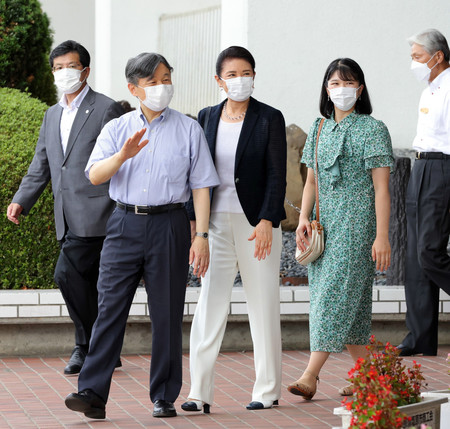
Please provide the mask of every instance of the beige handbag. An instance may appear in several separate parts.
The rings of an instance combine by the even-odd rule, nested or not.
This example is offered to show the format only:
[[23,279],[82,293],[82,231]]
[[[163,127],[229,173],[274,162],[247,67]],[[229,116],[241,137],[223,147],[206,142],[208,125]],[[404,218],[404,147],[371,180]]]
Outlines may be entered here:
[[310,245],[302,252],[297,246],[295,257],[300,264],[305,266],[311,262],[315,261],[323,252],[324,248],[324,232],[323,227],[320,223],[319,204],[318,177],[318,168],[317,151],[320,133],[325,119],[323,118],[320,122],[316,140],[315,157],[316,170],[315,179],[315,191],[316,213],[316,220],[311,221],[312,235],[309,239]]

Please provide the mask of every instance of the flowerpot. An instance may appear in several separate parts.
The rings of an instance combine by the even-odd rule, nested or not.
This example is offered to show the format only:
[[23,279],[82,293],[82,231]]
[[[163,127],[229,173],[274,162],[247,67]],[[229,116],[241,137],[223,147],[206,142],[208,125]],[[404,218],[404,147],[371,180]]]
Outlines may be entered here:
[[[411,417],[411,421],[405,421],[402,428],[418,427],[422,424],[425,424],[433,429],[440,429],[441,415],[441,405],[448,402],[448,397],[423,396],[421,402],[399,407],[400,410],[408,416]],[[334,414],[341,416],[343,429],[349,429],[352,413],[344,407],[334,408]],[[447,425],[449,420],[442,419]]]
[[441,420],[440,429],[446,429],[449,427],[450,417],[450,389],[443,390],[426,392],[422,393],[422,396],[427,397],[442,397],[447,398],[449,402],[441,404],[440,411],[440,418]]

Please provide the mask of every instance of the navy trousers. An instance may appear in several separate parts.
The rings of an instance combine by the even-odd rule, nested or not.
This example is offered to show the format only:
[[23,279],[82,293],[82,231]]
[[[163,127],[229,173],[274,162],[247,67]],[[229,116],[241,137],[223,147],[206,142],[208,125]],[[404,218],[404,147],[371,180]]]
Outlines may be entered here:
[[54,279],[59,288],[64,299],[70,316],[75,326],[75,343],[84,348],[87,352],[93,326],[97,316],[98,301],[97,303],[97,284],[99,268],[100,255],[105,237],[81,237],[77,236],[68,230],[64,238],[60,243],[61,248],[60,253],[55,269]]
[[433,355],[437,354],[438,338],[439,292],[441,288],[450,295],[450,257],[447,252],[447,248],[450,231],[450,160],[425,159],[415,161],[407,191],[406,202],[407,228],[407,246],[405,284],[405,289],[407,309],[406,322],[409,333],[401,343],[417,353]]
[[79,391],[91,389],[107,402],[113,372],[120,355],[129,311],[138,283],[143,275],[147,292],[152,326],[152,351],[150,373],[150,397],[153,402],[160,399],[174,402],[178,396],[182,385],[182,322],[188,270],[188,263],[190,244],[190,228],[186,210],[180,208],[161,213],[148,215],[139,215],[116,208],[108,221],[106,237],[101,256],[98,286],[98,316],[94,326],[88,354],[79,376],[78,385]]

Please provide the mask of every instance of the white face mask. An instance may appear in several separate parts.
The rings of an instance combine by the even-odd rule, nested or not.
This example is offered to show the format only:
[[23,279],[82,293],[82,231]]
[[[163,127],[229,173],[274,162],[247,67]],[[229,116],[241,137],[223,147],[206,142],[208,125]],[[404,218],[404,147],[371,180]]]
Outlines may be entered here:
[[172,84],[162,84],[158,85],[144,87],[139,87],[145,90],[146,97],[142,102],[146,107],[155,112],[159,112],[165,109],[170,103],[174,93],[174,89]]
[[70,68],[64,68],[55,72],[54,73],[54,77],[55,83],[58,88],[62,93],[67,94],[71,94],[79,90],[82,85],[86,79],[80,82],[81,73],[87,68],[84,68],[81,70]]
[[355,104],[357,100],[357,92],[360,87],[356,88],[350,87],[339,87],[335,88],[329,89],[330,94],[330,98],[333,103],[335,107],[342,111],[347,111],[351,109]]
[[225,80],[221,78],[226,84],[228,90],[227,93],[228,98],[235,101],[239,102],[247,100],[253,92],[254,77],[249,76],[239,77],[227,79]]
[[439,63],[437,63],[430,69],[428,66],[428,64],[431,60],[436,54],[435,52],[428,62],[424,63],[422,63],[412,60],[411,65],[411,70],[418,81],[428,81],[431,73],[431,70]]

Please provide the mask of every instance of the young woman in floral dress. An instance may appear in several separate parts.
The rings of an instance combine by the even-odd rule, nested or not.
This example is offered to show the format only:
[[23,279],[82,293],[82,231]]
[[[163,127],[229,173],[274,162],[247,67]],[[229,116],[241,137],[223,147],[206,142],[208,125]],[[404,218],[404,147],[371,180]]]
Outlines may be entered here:
[[[389,216],[390,212],[389,177],[394,161],[389,133],[384,123],[370,116],[372,109],[363,72],[356,62],[347,58],[334,60],[326,70],[321,93],[320,110],[325,119],[320,135],[318,147],[318,176],[320,219],[325,231],[325,249],[322,255],[308,266],[310,293],[310,343],[311,353],[308,365],[300,379],[287,387],[290,392],[310,400],[314,396],[320,371],[330,353],[339,353],[346,347],[355,361],[366,354],[365,346],[369,340],[371,328],[372,288],[375,269],[386,270],[390,264],[390,245],[388,239]],[[308,244],[308,238],[311,234],[310,217],[315,210],[315,149],[320,117],[312,126],[305,146],[302,161],[309,168],[302,201],[302,208],[296,235],[297,246],[303,250]],[[340,395],[352,395],[351,385],[339,390]]]

